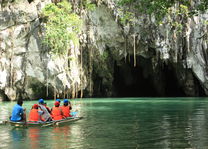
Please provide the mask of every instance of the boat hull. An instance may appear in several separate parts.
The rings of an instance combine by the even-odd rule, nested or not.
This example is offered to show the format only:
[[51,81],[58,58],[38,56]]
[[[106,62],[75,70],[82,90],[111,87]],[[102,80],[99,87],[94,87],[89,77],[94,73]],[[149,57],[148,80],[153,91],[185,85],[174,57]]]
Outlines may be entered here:
[[70,123],[76,121],[77,121],[83,118],[84,117],[73,117],[71,118],[72,117],[60,120],[55,121],[43,122],[39,121],[39,122],[28,121],[26,122],[16,122],[10,121],[6,122],[8,123],[12,126],[17,127],[46,127],[53,126],[57,126]]

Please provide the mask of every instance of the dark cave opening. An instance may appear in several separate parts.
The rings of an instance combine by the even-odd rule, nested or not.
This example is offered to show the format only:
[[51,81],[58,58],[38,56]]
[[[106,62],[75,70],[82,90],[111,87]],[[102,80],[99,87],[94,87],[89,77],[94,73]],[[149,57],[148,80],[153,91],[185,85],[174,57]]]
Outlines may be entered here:
[[[149,75],[144,74],[145,72],[144,67],[140,66],[142,65],[138,65],[135,67],[134,68],[133,63],[131,59],[130,58],[130,62],[123,63],[122,65],[117,65],[117,63],[115,63],[114,68],[114,80],[113,84],[114,88],[114,96],[119,97],[152,97],[159,96],[157,92],[154,87],[152,79]],[[141,60],[141,57],[137,58]]]
[[176,76],[172,67],[171,68],[168,64],[161,67],[161,68],[159,72],[154,72],[153,69],[152,64],[150,59],[146,59],[140,56],[138,57],[137,58],[137,64],[135,68],[133,64],[133,59],[131,56],[129,62],[123,63],[119,65],[115,62],[114,69],[114,80],[113,84],[114,90],[114,96],[117,97],[181,97],[185,96],[185,92],[184,94],[182,87],[180,86]]
[[173,68],[172,66],[168,64],[164,64],[162,70],[163,76],[162,76],[164,80],[163,80],[165,84],[164,88],[165,92],[164,96],[169,97],[182,97],[186,96],[184,92],[182,87],[180,86],[177,78]]

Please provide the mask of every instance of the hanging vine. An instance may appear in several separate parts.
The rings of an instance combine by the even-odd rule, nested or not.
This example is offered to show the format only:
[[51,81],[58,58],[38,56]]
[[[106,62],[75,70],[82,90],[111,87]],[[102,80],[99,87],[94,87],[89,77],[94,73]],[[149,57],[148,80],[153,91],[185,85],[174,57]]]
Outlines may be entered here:
[[[65,57],[66,61],[66,68],[65,68],[68,73],[69,70],[68,65],[70,58],[70,52],[71,44],[75,45],[73,46],[78,46],[79,44],[79,35],[81,31],[82,27],[82,21],[78,15],[74,13],[73,13],[71,4],[65,0],[64,1],[56,3],[56,4],[52,3],[47,5],[46,6],[42,11],[41,15],[44,21],[45,28],[45,32],[43,37],[43,43],[49,47],[50,49],[49,53],[53,54],[51,55],[61,56]],[[55,88],[54,86],[54,90],[56,90]],[[65,86],[64,89],[65,91]],[[55,92],[54,95],[55,97]]]

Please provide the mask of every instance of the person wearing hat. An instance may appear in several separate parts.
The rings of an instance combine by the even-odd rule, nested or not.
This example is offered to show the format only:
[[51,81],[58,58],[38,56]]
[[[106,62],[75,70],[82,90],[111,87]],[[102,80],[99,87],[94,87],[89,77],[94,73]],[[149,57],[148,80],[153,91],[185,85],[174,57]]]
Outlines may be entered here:
[[18,100],[16,105],[14,106],[11,117],[10,116],[10,120],[15,122],[22,121],[26,121],[26,117],[25,110],[27,110],[22,108],[23,102],[22,100]]
[[44,105],[48,112],[51,114],[51,109],[48,107],[46,102],[44,102]]
[[44,121],[51,121],[52,119],[50,114],[44,105],[44,100],[43,99],[39,99],[39,107],[41,111],[43,111],[42,115],[41,116]]
[[67,118],[68,117],[72,117],[72,115],[70,113],[71,108],[70,103],[67,99],[63,99],[65,100],[62,102],[64,102],[62,108],[61,106],[63,113],[63,115]]
[[64,118],[65,118],[63,114],[62,109],[59,107],[60,105],[59,101],[57,101],[53,104],[56,105],[52,108],[51,113],[53,120],[60,120]]
[[44,121],[40,115],[41,112],[37,109],[39,108],[38,104],[34,104],[32,107],[32,109],[30,111],[29,117],[29,121]]
[[60,99],[56,99],[56,102],[57,100],[60,104],[61,102],[61,100]]

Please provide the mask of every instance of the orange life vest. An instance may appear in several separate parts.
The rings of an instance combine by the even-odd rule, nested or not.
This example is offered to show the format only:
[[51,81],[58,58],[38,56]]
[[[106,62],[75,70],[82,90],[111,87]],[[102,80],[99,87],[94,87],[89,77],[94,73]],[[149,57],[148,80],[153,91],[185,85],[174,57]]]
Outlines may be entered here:
[[72,117],[70,114],[70,107],[68,106],[64,106],[60,107],[62,108],[63,115],[66,117]]
[[52,110],[51,114],[54,121],[55,120],[59,120],[63,119],[63,114],[61,108],[57,107],[53,107]]
[[40,117],[38,113],[38,109],[31,109],[29,116],[29,121],[39,121],[40,119]]

